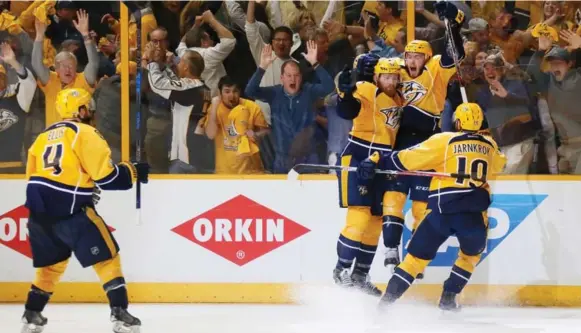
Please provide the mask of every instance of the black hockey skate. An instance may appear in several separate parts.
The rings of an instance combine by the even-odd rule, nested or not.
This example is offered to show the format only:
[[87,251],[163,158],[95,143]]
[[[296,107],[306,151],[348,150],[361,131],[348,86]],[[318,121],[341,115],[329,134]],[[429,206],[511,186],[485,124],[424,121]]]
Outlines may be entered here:
[[111,310],[111,316],[110,318],[113,323],[113,332],[118,333],[139,333],[140,331],[141,321],[137,318],[133,316],[125,309],[118,307],[113,307]]
[[445,311],[455,312],[459,312],[461,310],[461,306],[457,303],[456,298],[457,294],[450,292],[448,292],[444,291],[441,296],[439,303],[439,308]]
[[383,313],[387,311],[387,309],[398,299],[392,295],[391,295],[386,292],[380,299],[379,304],[378,302],[377,310],[379,313]]
[[355,269],[351,277],[354,287],[358,289],[369,295],[380,297],[382,293],[374,284],[370,282],[369,274],[360,271]]
[[48,321],[40,312],[25,310],[25,311],[22,317],[22,323],[24,324],[22,328],[21,333],[39,333],[43,331],[44,327]]
[[346,288],[350,288],[354,286],[353,281],[351,277],[350,270],[345,268],[343,269],[339,268],[335,268],[333,271],[333,278],[336,284],[342,287]]

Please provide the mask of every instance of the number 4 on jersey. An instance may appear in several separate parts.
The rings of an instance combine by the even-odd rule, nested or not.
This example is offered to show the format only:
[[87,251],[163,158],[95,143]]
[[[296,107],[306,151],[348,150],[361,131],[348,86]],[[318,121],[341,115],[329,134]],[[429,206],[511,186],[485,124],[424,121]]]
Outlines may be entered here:
[[62,172],[61,163],[63,152],[63,146],[60,142],[56,144],[47,146],[46,147],[43,154],[43,168],[47,169],[54,168],[53,174],[58,176]]

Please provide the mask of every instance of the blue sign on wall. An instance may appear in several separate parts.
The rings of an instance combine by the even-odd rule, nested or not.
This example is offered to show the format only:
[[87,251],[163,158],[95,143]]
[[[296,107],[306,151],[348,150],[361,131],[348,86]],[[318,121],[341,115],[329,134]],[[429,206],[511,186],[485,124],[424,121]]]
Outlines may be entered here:
[[[540,203],[546,199],[547,195],[529,195],[507,194],[500,194],[498,195],[493,195],[491,208],[489,208],[489,237],[486,250],[482,255],[481,262],[501,243],[537,208]],[[430,266],[445,266],[449,267],[453,266],[457,258],[459,247],[458,243],[455,237],[451,237],[440,249],[436,257],[430,264]],[[406,227],[403,235],[402,244],[407,245],[411,235],[411,231],[406,222]],[[411,201],[408,200],[404,209],[406,216],[411,208]],[[407,250],[403,249],[403,256],[407,255]]]

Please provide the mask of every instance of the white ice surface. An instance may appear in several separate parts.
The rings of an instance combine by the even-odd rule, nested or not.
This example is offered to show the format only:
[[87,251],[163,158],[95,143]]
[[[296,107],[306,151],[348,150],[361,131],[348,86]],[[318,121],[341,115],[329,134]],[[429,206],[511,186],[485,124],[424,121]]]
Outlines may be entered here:
[[[409,333],[538,333],[543,332],[568,333],[581,332],[581,309],[480,307],[466,307],[459,315],[444,315],[435,306],[424,304],[413,304],[401,302],[395,305],[383,316],[377,316],[375,310],[376,300],[371,298],[341,291],[331,288],[302,289],[298,297],[300,305],[274,305],[186,304],[133,304],[129,310],[143,321],[142,333],[235,333]],[[44,333],[100,333],[111,332],[111,325],[108,319],[108,306],[104,304],[49,304],[43,314],[50,319]],[[0,305],[0,333],[20,333],[20,317],[23,311],[23,305]]]

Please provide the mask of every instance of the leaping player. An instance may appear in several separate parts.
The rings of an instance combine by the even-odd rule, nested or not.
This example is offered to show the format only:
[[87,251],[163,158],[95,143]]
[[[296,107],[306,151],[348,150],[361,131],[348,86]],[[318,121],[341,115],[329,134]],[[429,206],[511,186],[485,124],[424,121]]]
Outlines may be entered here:
[[[460,34],[460,28],[464,20],[464,13],[448,2],[438,2],[435,7],[441,18],[445,18],[450,22],[453,45],[448,38],[446,42],[447,52],[434,56],[430,44],[421,40],[415,40],[406,45],[404,54],[405,64],[401,71],[402,83],[401,93],[405,99],[405,104],[394,150],[400,150],[411,147],[427,139],[436,133],[440,132],[440,115],[444,107],[448,83],[456,72],[456,65],[451,50],[456,52],[458,62],[464,58],[464,53],[462,41]],[[384,265],[392,269],[400,263],[399,247],[404,226],[403,208],[408,194],[412,202],[412,213],[414,220],[414,231],[425,215],[428,198],[428,190],[431,178],[412,176],[398,176],[386,196],[383,221],[383,238],[386,249]],[[421,279],[423,273],[419,271]]]
[[[392,150],[399,125],[403,101],[397,89],[400,79],[400,60],[395,58],[382,58],[377,61],[373,55],[366,54],[357,59],[354,67],[361,74],[359,79],[368,80],[374,83],[354,80],[351,70],[345,70],[339,76],[338,88],[339,92],[338,113],[342,118],[354,120],[348,143],[341,156],[340,162],[342,166],[355,166],[376,152],[387,152]],[[359,181],[353,172],[342,171],[338,176],[340,206],[347,208],[346,224],[339,237],[337,244],[338,259],[333,275],[335,282],[343,287],[355,287],[370,295],[381,296],[381,291],[369,280],[369,272],[377,247],[381,232],[382,202],[389,180],[378,176],[374,181]],[[351,274],[351,268],[355,260],[355,264]],[[376,63],[374,67],[369,66]]]
[[138,333],[142,322],[128,312],[128,296],[119,253],[119,246],[102,218],[97,214],[93,200],[93,192],[97,186],[104,190],[130,190],[135,182],[148,183],[149,166],[145,163],[132,163],[124,162],[114,165],[111,160],[111,151],[105,140],[95,128],[89,125],[91,118],[89,107],[91,95],[84,89],[66,89],[59,92],[56,99],[56,109],[63,120],[49,127],[38,136],[28,152],[26,175],[28,182],[26,192],[26,206],[30,212],[28,225],[33,264],[36,269],[36,277],[29,291],[22,320],[23,324],[22,333],[41,333],[48,321],[42,314],[73,253],[83,267],[93,267],[99,277],[110,304],[114,333]]
[[488,225],[487,211],[491,203],[490,188],[486,178],[502,171],[507,159],[500,151],[496,142],[490,137],[478,133],[481,127],[484,116],[480,107],[473,103],[463,103],[454,112],[454,125],[459,132],[448,132],[436,134],[415,147],[372,157],[362,162],[358,169],[358,176],[362,179],[374,179],[376,169],[406,171],[434,169],[436,172],[460,174],[460,178],[440,177],[431,179],[426,215],[416,230],[407,248],[408,253],[403,261],[395,270],[381,299],[380,306],[391,304],[401,297],[413,283],[417,275],[422,272],[435,257],[440,246],[451,236],[456,235],[460,245],[460,251],[449,277],[444,283],[443,290],[439,303],[441,310],[460,310],[456,297],[468,283],[486,245]]

